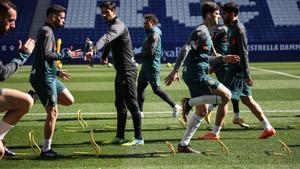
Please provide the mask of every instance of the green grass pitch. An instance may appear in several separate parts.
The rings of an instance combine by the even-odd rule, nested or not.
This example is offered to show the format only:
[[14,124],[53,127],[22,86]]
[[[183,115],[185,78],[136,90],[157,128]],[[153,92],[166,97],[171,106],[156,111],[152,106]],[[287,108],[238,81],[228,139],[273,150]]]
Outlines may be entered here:
[[[177,154],[173,157],[165,142],[170,141],[176,148],[184,132],[184,128],[180,124],[176,118],[172,118],[171,108],[164,102],[154,95],[149,86],[146,91],[145,116],[142,122],[143,134],[145,141],[145,146],[131,147],[103,144],[103,141],[110,139],[115,136],[116,116],[114,105],[114,83],[115,69],[97,65],[93,69],[89,69],[87,65],[64,65],[63,69],[68,70],[72,75],[72,80],[63,82],[75,97],[75,103],[68,107],[59,106],[59,116],[53,141],[53,149],[66,154],[65,158],[53,160],[40,159],[35,157],[30,147],[28,133],[33,130],[35,131],[35,141],[42,146],[43,138],[43,124],[46,114],[38,100],[30,112],[12,129],[6,137],[6,141],[10,149],[18,153],[16,158],[4,158],[0,163],[0,169],[16,168],[53,168],[91,169],[122,168],[156,168],[223,168],[254,168],[258,169],[273,168],[300,168],[300,63],[252,63],[251,77],[256,81],[253,90],[253,96],[262,107],[269,120],[277,131],[277,136],[263,140],[255,139],[262,131],[261,125],[245,106],[241,105],[241,116],[254,127],[247,130],[232,124],[233,114],[231,104],[226,121],[226,128],[221,131],[221,141],[229,148],[229,155],[225,154],[219,144],[215,141],[197,141],[196,136],[206,133],[211,126],[204,121],[194,136],[191,142],[192,147],[202,152],[200,155],[186,154]],[[31,88],[28,80],[30,67],[24,66],[8,80],[1,84],[1,87],[7,87],[25,91]],[[178,103],[182,97],[190,95],[184,82],[180,83],[175,82],[172,86],[168,87],[162,84],[162,88]],[[95,141],[101,147],[101,153],[99,157],[92,155],[75,155],[74,152],[85,152],[96,153],[90,144],[89,131],[94,130]],[[76,113],[78,109],[82,110],[84,119],[89,126],[85,129],[78,129],[74,132],[66,131],[73,127],[72,131],[80,126]],[[131,118],[128,116],[126,131],[126,139],[130,140],[133,136],[133,127]],[[162,64],[161,81],[165,78],[172,68]],[[285,142],[292,152],[289,156],[277,140]],[[214,153],[206,153],[210,149]],[[280,155],[271,154],[274,152]]]

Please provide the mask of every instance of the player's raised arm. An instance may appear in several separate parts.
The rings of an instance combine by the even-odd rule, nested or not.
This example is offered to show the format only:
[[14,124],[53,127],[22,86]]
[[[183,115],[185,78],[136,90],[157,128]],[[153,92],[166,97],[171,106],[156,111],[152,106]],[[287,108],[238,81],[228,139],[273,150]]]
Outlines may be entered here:
[[125,27],[124,23],[120,22],[120,23],[115,24],[111,26],[110,27],[110,28],[97,42],[95,46],[94,50],[97,51],[101,49],[106,45],[108,44],[115,39],[120,36],[123,31],[124,31]]
[[172,84],[172,82],[176,80],[180,82],[180,77],[178,72],[180,68],[188,54],[192,49],[192,46],[195,45],[197,33],[198,32],[194,31],[191,36],[190,38],[181,49],[179,55],[176,60],[174,68],[164,80],[166,81],[164,83],[168,86]]

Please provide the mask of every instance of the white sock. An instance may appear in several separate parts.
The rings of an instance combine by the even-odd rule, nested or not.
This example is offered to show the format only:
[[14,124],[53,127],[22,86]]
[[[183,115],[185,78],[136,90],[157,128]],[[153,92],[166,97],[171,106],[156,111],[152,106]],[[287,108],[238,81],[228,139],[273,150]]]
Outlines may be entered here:
[[142,112],[140,112],[141,118],[144,118],[144,113]]
[[240,113],[238,112],[234,112],[234,119],[240,119]]
[[2,121],[0,121],[0,140],[4,140],[3,139],[5,136],[13,126],[13,125],[8,124]]
[[180,142],[180,145],[185,146],[187,146],[189,143],[193,135],[199,126],[200,126],[202,119],[200,116],[195,113],[194,113],[191,118],[190,118],[188,122],[186,131],[185,132],[183,137]]
[[212,131],[213,134],[218,135],[220,134],[221,126],[214,126],[213,130]]
[[43,152],[49,151],[51,149],[51,145],[52,139],[44,139],[44,143],[42,149]]
[[201,96],[193,98],[190,99],[188,104],[193,107],[194,106],[205,104],[221,104],[222,102],[222,98],[220,96],[214,95],[204,95],[202,96]]
[[264,116],[263,115],[263,120],[261,121],[262,127],[263,125],[264,130],[271,130],[273,128],[271,124],[269,123],[268,119]]

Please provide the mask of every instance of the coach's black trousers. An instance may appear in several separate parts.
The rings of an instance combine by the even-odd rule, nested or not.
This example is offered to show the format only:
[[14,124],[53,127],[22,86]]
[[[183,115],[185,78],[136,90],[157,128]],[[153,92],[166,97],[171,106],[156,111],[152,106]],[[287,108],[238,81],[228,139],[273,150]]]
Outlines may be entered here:
[[137,71],[135,70],[131,70],[129,71],[121,72],[117,72],[115,79],[115,106],[117,110],[117,137],[123,139],[125,130],[127,115],[127,108],[130,112],[132,117],[135,132],[134,137],[137,139],[142,139],[141,130],[141,118],[137,100],[137,89],[136,85]]

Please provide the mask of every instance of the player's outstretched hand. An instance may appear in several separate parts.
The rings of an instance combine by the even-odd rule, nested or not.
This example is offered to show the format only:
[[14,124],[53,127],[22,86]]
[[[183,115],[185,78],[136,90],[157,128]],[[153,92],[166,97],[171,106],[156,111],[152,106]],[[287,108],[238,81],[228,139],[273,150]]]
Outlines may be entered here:
[[174,71],[170,72],[170,74],[164,79],[164,83],[168,86],[172,84],[172,82],[176,80],[180,82],[180,80],[181,82],[180,77],[178,72],[173,70]]
[[253,86],[254,84],[254,82],[251,77],[250,77],[246,79],[246,82],[248,86]]
[[240,61],[240,57],[237,55],[225,55],[223,58],[224,62],[231,63],[239,62]]
[[78,50],[70,50],[72,58],[78,58],[82,56],[83,55],[83,51],[82,53],[81,49],[76,49]]
[[28,38],[24,45],[23,45],[21,40],[19,40],[19,50],[21,50],[27,52],[29,54],[31,54],[35,46],[35,40],[32,38]]
[[60,78],[63,80],[70,80],[71,78],[71,74],[70,74],[65,70],[60,70],[58,76]]

